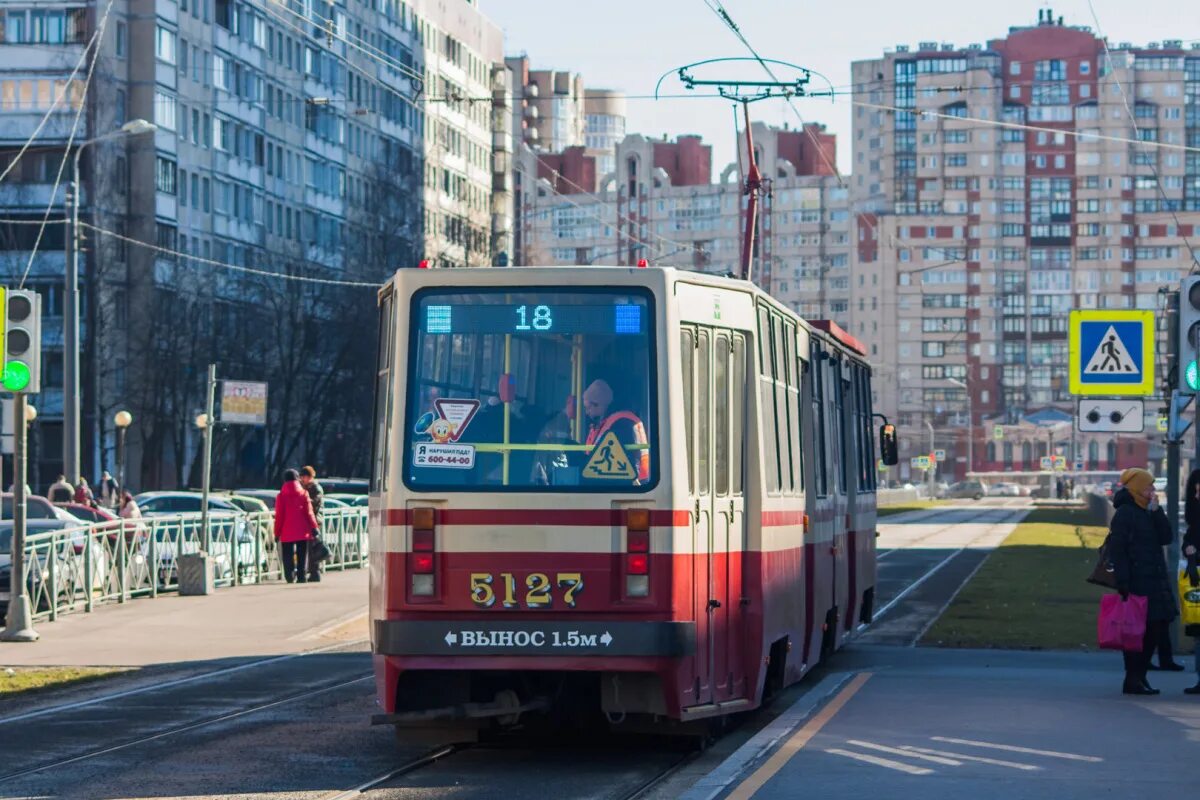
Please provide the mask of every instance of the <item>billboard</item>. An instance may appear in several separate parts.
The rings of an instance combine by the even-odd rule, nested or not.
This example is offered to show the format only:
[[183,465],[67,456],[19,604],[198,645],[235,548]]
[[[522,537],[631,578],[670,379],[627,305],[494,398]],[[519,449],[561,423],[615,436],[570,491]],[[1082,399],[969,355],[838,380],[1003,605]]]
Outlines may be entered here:
[[231,424],[265,425],[267,421],[267,383],[263,382],[226,381],[222,381],[220,422]]

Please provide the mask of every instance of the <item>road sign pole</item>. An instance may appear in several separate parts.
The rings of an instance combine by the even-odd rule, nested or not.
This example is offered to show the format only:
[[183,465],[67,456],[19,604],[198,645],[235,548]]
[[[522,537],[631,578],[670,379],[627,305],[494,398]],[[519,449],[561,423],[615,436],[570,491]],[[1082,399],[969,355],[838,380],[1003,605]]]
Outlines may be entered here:
[[[1171,553],[1178,539],[1178,522],[1180,471],[1180,442],[1169,430],[1166,437],[1167,455],[1167,499],[1166,510],[1172,533]],[[1179,307],[1180,298],[1178,292],[1168,295],[1168,328],[1167,345],[1169,350],[1164,393],[1173,403],[1173,383],[1178,384],[1180,356],[1178,351]]]

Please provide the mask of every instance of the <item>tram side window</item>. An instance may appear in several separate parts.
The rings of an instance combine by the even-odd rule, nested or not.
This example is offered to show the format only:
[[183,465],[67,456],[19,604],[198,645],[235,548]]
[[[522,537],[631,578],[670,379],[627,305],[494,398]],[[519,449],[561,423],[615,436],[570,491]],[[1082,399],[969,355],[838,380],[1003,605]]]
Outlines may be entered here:
[[857,365],[857,374],[858,400],[857,406],[858,412],[859,457],[861,481],[861,491],[874,492],[877,488],[876,469],[876,461],[872,428],[873,419],[872,414],[870,386],[870,372],[866,366]]
[[373,440],[372,473],[372,490],[378,492],[386,489],[390,447],[388,440],[388,434],[391,428],[392,406],[392,393],[390,389],[395,328],[393,294],[389,292],[380,302],[378,333],[376,386],[374,407],[375,425],[375,435]]
[[697,353],[697,396],[699,400],[697,411],[698,443],[698,489],[700,494],[708,494],[710,489],[711,417],[710,403],[712,398],[712,388],[710,380],[710,333],[702,330],[699,334],[699,347]]
[[831,431],[832,457],[836,465],[837,489],[841,494],[845,494],[847,489],[846,473],[848,468],[844,437],[848,421],[845,415],[845,400],[844,383],[841,378],[842,362],[840,358],[836,360],[830,358],[828,362],[830,370],[830,386],[833,397],[833,410],[832,419],[837,429]]
[[732,424],[732,494],[737,495],[743,494],[743,462],[745,449],[744,434],[746,383],[746,345],[744,335],[734,333],[733,346],[733,359],[731,379],[733,397],[731,406]]
[[693,331],[685,328],[681,333],[680,349],[681,353],[681,372],[684,418],[684,430],[686,441],[688,484],[689,494],[694,490],[695,456],[695,445],[693,437],[694,366],[696,342]]
[[812,418],[815,431],[813,472],[817,495],[823,497],[828,495],[828,482],[826,440],[827,438],[825,406],[825,374],[827,362],[820,344],[814,343],[812,347],[812,364],[811,368],[812,382],[812,399],[813,411]]
[[715,494],[722,496],[728,494],[730,470],[729,451],[729,435],[730,410],[725,393],[729,391],[729,360],[731,348],[729,337],[723,333],[716,336],[714,347],[714,393],[720,393],[714,399],[714,444]]
[[793,421],[797,410],[792,400],[790,389],[795,333],[795,325],[789,321],[785,323],[780,316],[775,317],[776,338],[779,345],[776,367],[776,390],[777,402],[780,413],[778,437],[780,453],[779,457],[781,472],[780,482],[782,491],[786,494],[795,494],[794,464],[796,460],[793,451],[793,438],[790,434],[793,429]]
[[774,358],[770,312],[764,307],[759,307],[759,379],[762,432],[760,439],[764,462],[764,470],[768,493],[778,493],[780,489],[780,477],[777,400],[774,382]]

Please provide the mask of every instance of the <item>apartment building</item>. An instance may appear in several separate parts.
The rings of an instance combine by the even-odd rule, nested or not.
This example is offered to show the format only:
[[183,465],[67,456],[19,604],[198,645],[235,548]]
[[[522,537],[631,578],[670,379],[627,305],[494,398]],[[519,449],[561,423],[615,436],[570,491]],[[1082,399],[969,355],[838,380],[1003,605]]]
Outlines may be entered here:
[[1200,144],[1200,50],[1171,40],[1142,46],[1102,41],[1088,28],[1068,26],[1044,9],[1035,25],[1011,28],[1006,37],[966,47],[926,42],[852,65],[855,89],[853,207],[856,231],[855,283],[882,286],[878,332],[858,318],[851,329],[877,352],[881,407],[908,432],[905,456],[926,452],[928,428],[953,462],[947,473],[965,474],[967,450],[973,449],[975,471],[1035,470],[1050,449],[1093,470],[1147,462],[1159,410],[1147,403],[1147,435],[1123,437],[1071,433],[1075,407],[1067,382],[1068,314],[1071,309],[1163,309],[1162,288],[1172,288],[1195,262],[1190,247],[1200,230],[1200,160],[1182,146]]
[[[50,194],[76,106],[84,109],[74,142],[108,135],[130,120],[143,119],[157,126],[150,135],[114,137],[86,148],[82,161],[84,324],[84,474],[113,467],[113,411],[133,411],[127,475],[134,489],[194,482],[199,435],[191,420],[203,406],[203,364],[218,363],[220,377],[269,382],[272,418],[266,429],[223,429],[217,439],[218,482],[263,478],[299,448],[333,469],[357,469],[359,433],[370,417],[369,401],[332,390],[373,370],[358,321],[373,314],[374,294],[361,286],[424,260],[435,266],[487,266],[511,250],[509,84],[500,30],[469,0],[352,2],[330,6],[221,0],[95,0],[67,4],[29,0],[0,8],[0,157],[10,159],[40,121],[49,97],[83,59],[64,109],[52,114],[13,180],[0,186],[4,216],[63,215],[64,190]],[[33,438],[39,464],[33,483],[52,481],[61,462],[61,287],[64,264],[62,226],[48,228],[34,257],[28,226],[4,226],[6,274],[25,270],[47,300],[47,377]],[[92,81],[85,94],[82,82],[94,51],[85,46],[103,26]]]

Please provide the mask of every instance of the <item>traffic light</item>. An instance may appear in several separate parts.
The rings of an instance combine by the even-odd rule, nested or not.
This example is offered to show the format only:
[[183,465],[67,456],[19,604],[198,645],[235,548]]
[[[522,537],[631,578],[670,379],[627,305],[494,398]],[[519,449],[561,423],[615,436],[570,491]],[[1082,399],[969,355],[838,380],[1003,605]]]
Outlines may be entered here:
[[5,289],[2,295],[4,316],[3,335],[3,370],[0,374],[0,383],[4,390],[15,393],[34,394],[40,391],[41,312],[40,295],[33,291]]
[[1193,395],[1200,391],[1200,365],[1197,360],[1200,353],[1200,276],[1189,276],[1182,279],[1179,303],[1179,323],[1176,353],[1178,357],[1179,373],[1178,388],[1180,392]]
[[1192,401],[1192,396],[1186,395],[1179,391],[1174,391],[1171,396],[1168,412],[1168,422],[1167,437],[1168,441],[1177,442],[1181,440],[1186,432],[1191,426],[1192,422],[1185,419],[1183,413]]

